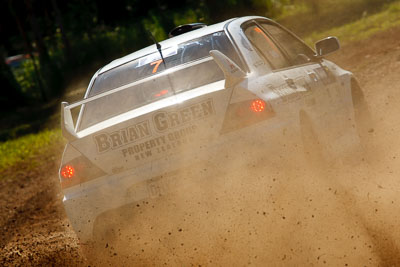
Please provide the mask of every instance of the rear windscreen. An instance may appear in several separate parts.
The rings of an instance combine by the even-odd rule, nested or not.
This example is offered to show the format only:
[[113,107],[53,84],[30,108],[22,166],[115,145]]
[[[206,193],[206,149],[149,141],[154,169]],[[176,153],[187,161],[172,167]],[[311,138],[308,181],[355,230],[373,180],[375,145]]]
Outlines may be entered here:
[[159,51],[132,61],[103,73],[96,78],[92,87],[89,92],[89,97],[111,90],[124,87],[124,89],[85,104],[79,127],[81,130],[117,115],[180,92],[192,89],[214,82],[225,79],[223,73],[209,55],[209,50],[219,50],[230,58],[241,67],[241,62],[230,41],[222,30],[175,46],[161,49],[164,59],[163,63]]

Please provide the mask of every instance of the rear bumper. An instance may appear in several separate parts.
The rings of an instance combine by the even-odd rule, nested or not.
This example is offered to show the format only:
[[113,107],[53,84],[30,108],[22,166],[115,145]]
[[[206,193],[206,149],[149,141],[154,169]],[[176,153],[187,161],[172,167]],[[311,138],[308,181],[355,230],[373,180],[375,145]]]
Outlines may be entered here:
[[[258,124],[228,134],[222,135],[214,142],[202,146],[202,151],[191,151],[187,153],[171,155],[168,161],[157,161],[123,173],[102,177],[64,190],[64,204],[66,212],[76,233],[83,243],[93,240],[93,232],[95,221],[100,215],[129,204],[157,197],[166,193],[175,187],[174,180],[188,168],[201,171],[204,167],[218,169],[225,168],[229,164],[229,172],[234,168],[240,168],[240,164],[245,165],[250,162],[262,160],[264,165],[270,164],[275,166],[282,161],[282,154],[291,149],[302,149],[300,140],[294,120],[294,125],[281,125],[276,117]],[[175,158],[172,162],[176,163],[171,166],[171,158]]]
[[[184,154],[176,154],[169,156],[168,160],[159,160],[123,173],[103,177],[70,188],[64,191],[65,196],[63,200],[66,212],[77,235],[84,244],[93,242],[95,226],[103,220],[118,213],[113,212],[135,203],[157,198],[164,195],[182,185],[176,182],[182,175],[187,177],[206,168],[212,168],[216,170],[233,172],[245,169],[250,164],[260,164],[277,168],[287,168],[296,164],[300,164],[298,155],[302,156],[303,148],[298,121],[294,120],[286,124],[281,124],[278,118],[274,118],[229,134],[222,135],[214,142],[204,145],[201,151],[191,151]],[[342,133],[340,138],[336,137],[336,142],[331,142],[330,147],[337,143],[354,143],[354,129],[350,129]],[[203,174],[204,181],[211,177]],[[192,170],[191,174],[185,173],[187,169]],[[342,147],[349,147],[349,144]],[[337,153],[341,151],[331,151]]]

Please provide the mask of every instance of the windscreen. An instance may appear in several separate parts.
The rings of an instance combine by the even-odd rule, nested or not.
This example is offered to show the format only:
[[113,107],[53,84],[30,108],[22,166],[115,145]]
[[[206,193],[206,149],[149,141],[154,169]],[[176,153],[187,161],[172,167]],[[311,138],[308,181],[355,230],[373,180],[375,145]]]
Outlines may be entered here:
[[79,127],[80,130],[84,129],[97,123],[128,111],[187,90],[193,89],[217,81],[223,80],[224,76],[222,72],[209,54],[209,50],[218,50],[228,56],[237,64],[241,66],[240,60],[231,43],[222,30],[175,46],[161,49],[164,59],[163,63],[159,52],[155,52],[146,56],[137,59],[103,73],[97,77],[89,93],[89,97],[111,90],[115,89],[116,92],[85,104]]

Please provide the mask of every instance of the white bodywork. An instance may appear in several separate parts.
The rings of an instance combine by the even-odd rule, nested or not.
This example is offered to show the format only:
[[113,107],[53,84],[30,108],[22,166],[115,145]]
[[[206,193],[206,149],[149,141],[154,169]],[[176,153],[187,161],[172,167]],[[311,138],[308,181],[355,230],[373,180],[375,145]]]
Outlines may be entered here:
[[[287,132],[291,132],[292,143],[301,143],[299,113],[306,113],[314,123],[317,134],[323,129],[331,134],[320,135],[322,141],[326,144],[331,155],[337,156],[344,152],[336,149],[338,143],[356,144],[358,139],[356,132],[351,126],[353,119],[353,108],[350,86],[352,74],[323,59],[273,71],[263,60],[247,39],[242,28],[243,24],[253,20],[268,20],[260,17],[243,17],[203,28],[161,42],[161,47],[171,47],[177,44],[219,31],[225,31],[233,43],[243,62],[242,69],[217,51],[212,51],[211,56],[200,60],[207,61],[215,60],[224,72],[225,79],[176,94],[114,116],[81,130],[79,126],[81,115],[75,125],[71,115],[71,110],[92,102],[120,92],[141,81],[135,81],[130,84],[89,97],[88,93],[97,76],[133,60],[158,51],[153,45],[112,62],[98,71],[94,76],[89,86],[84,100],[70,105],[63,103],[62,110],[62,126],[65,137],[69,140],[64,153],[61,167],[79,157],[91,162],[101,174],[94,179],[83,180],[63,187],[64,201],[67,214],[81,242],[91,241],[93,234],[93,228],[97,217],[104,212],[160,194],[163,184],[174,177],[168,174],[189,165],[201,162],[208,162],[224,153],[228,154],[244,144],[250,148],[264,146],[270,155],[278,155],[282,147],[275,137],[280,137]],[[263,99],[271,110],[270,114],[261,121],[245,127],[223,133],[222,130],[228,106],[252,99]],[[333,121],[341,121],[342,127],[332,128]],[[60,176],[63,185],[70,182]],[[167,173],[165,180],[156,178]]]

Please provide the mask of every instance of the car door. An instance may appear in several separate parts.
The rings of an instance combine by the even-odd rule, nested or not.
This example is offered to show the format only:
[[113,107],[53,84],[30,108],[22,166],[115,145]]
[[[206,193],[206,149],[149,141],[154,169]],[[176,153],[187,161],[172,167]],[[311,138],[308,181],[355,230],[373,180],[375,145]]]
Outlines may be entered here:
[[[332,101],[331,84],[335,83],[335,79],[319,61],[315,61],[313,57],[314,53],[310,48],[297,38],[290,33],[273,22],[262,20],[256,20],[244,24],[242,28],[246,36],[264,62],[265,62],[265,68],[270,68],[270,71],[266,71],[264,75],[260,75],[257,79],[261,80],[257,83],[262,85],[264,93],[271,95],[275,95],[276,100],[272,104],[277,113],[284,121],[290,122],[297,119],[300,111],[305,111],[317,127],[317,133],[331,125],[326,117],[333,112],[330,110]],[[329,136],[325,134],[323,136],[328,143]]]

